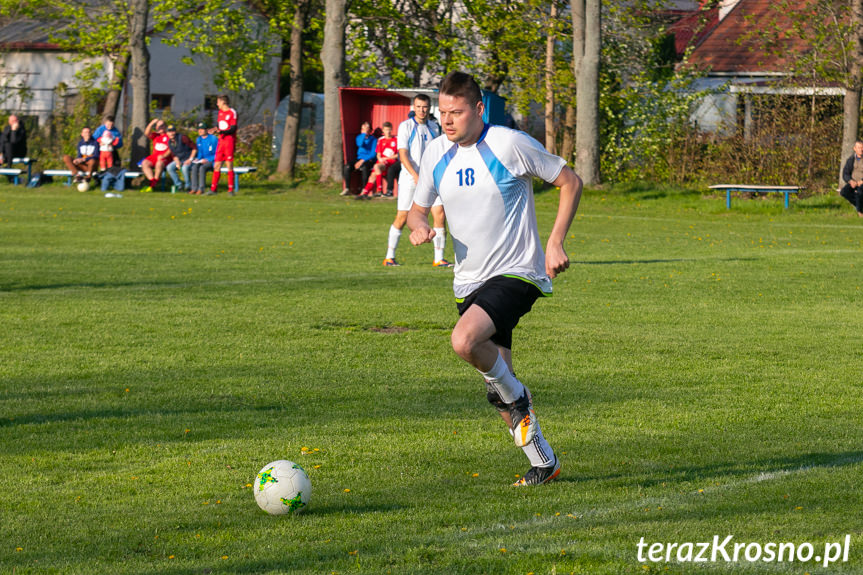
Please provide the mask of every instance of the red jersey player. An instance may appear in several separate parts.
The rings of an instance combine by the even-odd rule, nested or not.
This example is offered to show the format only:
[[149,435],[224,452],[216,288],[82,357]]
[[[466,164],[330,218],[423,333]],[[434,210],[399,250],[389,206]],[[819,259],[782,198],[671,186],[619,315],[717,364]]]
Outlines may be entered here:
[[207,195],[213,195],[217,193],[218,182],[220,178],[222,164],[224,163],[227,169],[228,184],[228,196],[234,196],[235,175],[233,169],[233,165],[237,128],[237,112],[229,105],[229,99],[227,95],[221,95],[217,97],[218,114],[216,127],[209,130],[210,134],[218,134],[218,142],[214,162],[211,188]]
[[154,188],[158,185],[163,170],[172,156],[168,143],[170,139],[165,130],[166,124],[160,119],[156,118],[151,121],[145,129],[145,136],[151,140],[153,146],[152,153],[142,161],[141,167],[145,177],[149,180],[149,185],[141,190],[143,192],[152,192]]
[[383,176],[391,166],[399,160],[397,145],[397,138],[392,136],[392,125],[389,121],[382,124],[383,136],[378,140],[376,150],[377,160],[372,173],[362,192],[357,197],[357,199],[367,199],[372,197],[372,188],[376,187],[376,195],[380,195],[382,191]]

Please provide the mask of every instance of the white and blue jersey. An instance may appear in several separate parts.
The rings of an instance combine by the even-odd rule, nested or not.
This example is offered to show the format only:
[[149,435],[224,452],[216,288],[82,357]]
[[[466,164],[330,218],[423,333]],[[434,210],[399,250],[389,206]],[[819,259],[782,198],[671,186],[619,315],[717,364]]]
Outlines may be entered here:
[[420,162],[419,181],[414,196],[414,203],[427,208],[439,197],[444,206],[455,253],[454,291],[456,298],[464,298],[493,276],[512,275],[534,283],[543,293],[551,294],[551,281],[545,270],[545,255],[540,242],[534,204],[532,178],[537,177],[548,182],[554,182],[565,165],[564,159],[549,153],[537,140],[523,132],[499,126],[486,126],[478,141],[470,146],[460,146],[443,137],[432,141],[425,151]]
[[[419,123],[412,117],[400,123],[397,134],[397,149],[407,149],[409,159],[415,172],[419,173],[419,165],[422,157],[430,142],[439,136],[441,132],[439,124],[430,118],[424,123]],[[414,178],[407,169],[402,169],[399,176],[398,186],[399,198],[399,210],[409,210],[415,186]]]

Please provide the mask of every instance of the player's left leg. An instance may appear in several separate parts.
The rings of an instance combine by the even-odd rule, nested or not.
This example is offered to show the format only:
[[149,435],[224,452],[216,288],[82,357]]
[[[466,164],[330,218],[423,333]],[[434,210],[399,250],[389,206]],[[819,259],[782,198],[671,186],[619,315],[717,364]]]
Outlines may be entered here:
[[225,161],[225,163],[227,170],[227,174],[228,196],[235,196],[235,179],[234,164],[233,159]]
[[436,202],[431,209],[431,213],[433,220],[433,228],[436,234],[433,240],[434,254],[433,267],[452,267],[452,264],[444,258],[444,254],[446,242],[445,213],[442,204]]
[[[537,421],[537,429],[536,434],[530,443],[522,447],[523,452],[530,462],[531,469],[512,485],[521,486],[542,484],[554,480],[560,473],[560,463],[550,445],[544,437]],[[496,408],[507,427],[508,431],[512,434],[512,419],[509,410],[495,390],[486,383],[488,401]],[[502,346],[498,346],[499,353],[504,359],[511,372],[514,374],[511,357],[512,353],[510,349]],[[528,389],[528,399],[532,406],[532,397]]]

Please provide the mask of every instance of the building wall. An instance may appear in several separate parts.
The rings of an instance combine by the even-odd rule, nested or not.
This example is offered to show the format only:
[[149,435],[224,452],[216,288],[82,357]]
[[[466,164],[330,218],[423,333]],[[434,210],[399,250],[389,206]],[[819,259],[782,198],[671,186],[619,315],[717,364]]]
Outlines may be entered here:
[[[72,56],[68,53],[41,51],[11,52],[4,54],[0,66],[0,110],[27,116],[37,116],[40,124],[46,123],[55,111],[69,111],[69,98],[77,95],[75,73],[85,65],[81,62],[61,61]],[[150,95],[168,95],[173,116],[194,115],[215,121],[215,111],[208,115],[204,112],[205,96],[214,96],[219,92],[213,83],[212,63],[198,59],[194,66],[183,62],[190,54],[186,48],[169,46],[155,36],[150,43]],[[268,72],[256,84],[257,90],[234,98],[232,105],[238,110],[241,124],[264,122],[270,125],[278,103],[279,58],[271,58]],[[124,128],[124,117],[130,117],[132,102],[131,89],[125,89],[122,97],[117,119],[119,127]],[[113,67],[107,57],[85,61],[98,63],[103,71],[97,83],[107,83]],[[23,92],[16,87],[24,85],[27,89]],[[66,89],[58,89],[62,84]]]
[[[212,81],[215,71],[212,63],[199,57],[193,58],[194,64],[190,65],[183,61],[192,56],[187,48],[166,45],[158,38],[153,38],[149,47],[151,58],[151,72],[150,89],[151,95],[169,95],[171,102],[171,112],[174,116],[197,115],[211,121],[215,121],[215,111],[205,112],[205,97],[218,95],[219,91]],[[272,58],[267,73],[255,82],[256,90],[233,98],[231,104],[238,112],[241,124],[258,123],[271,123],[279,102],[278,96],[279,58]]]
[[[54,111],[64,111],[66,99],[63,97],[77,94],[75,73],[86,63],[97,63],[110,74],[111,66],[107,58],[88,59],[84,63],[67,61],[73,56],[69,53],[40,51],[36,52],[12,52],[4,54],[0,71],[3,79],[0,85],[0,109],[16,112],[21,115],[38,117],[40,124],[45,123]],[[17,89],[21,86],[26,86],[27,90],[21,91]],[[62,85],[66,89],[58,89]]]

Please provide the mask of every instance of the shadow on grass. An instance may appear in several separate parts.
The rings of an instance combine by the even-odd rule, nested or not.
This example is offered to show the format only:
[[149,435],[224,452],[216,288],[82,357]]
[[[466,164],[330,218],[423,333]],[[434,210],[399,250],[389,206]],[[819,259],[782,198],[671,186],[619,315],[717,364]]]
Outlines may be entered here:
[[[863,463],[863,451],[850,451],[841,453],[832,453],[828,452],[801,454],[795,456],[766,458],[749,461],[741,460],[705,465],[675,467],[667,471],[650,473],[651,477],[635,480],[638,485],[646,488],[664,485],[668,483],[712,482],[719,478],[737,478],[745,482],[754,484],[809,470],[839,468]],[[600,481],[633,480],[632,474],[615,473],[606,475],[598,475],[589,477],[573,476],[565,479],[573,482]]]
[[[633,259],[625,260],[610,260],[588,261],[584,260],[576,261],[572,261],[570,265],[621,265],[644,264],[653,264],[674,263],[689,262],[704,261],[705,258],[694,259],[688,258],[671,258],[667,259],[651,259],[637,260]],[[737,258],[716,258],[716,261],[734,262],[749,261],[756,261],[760,258],[751,257]]]

